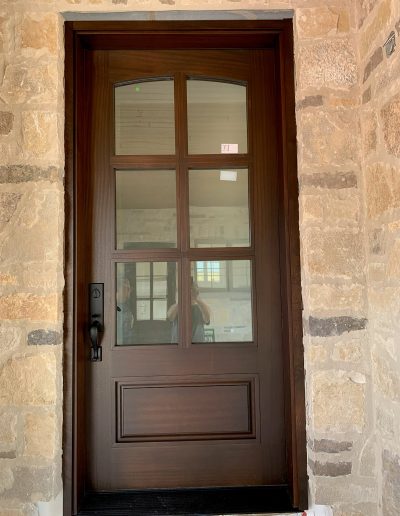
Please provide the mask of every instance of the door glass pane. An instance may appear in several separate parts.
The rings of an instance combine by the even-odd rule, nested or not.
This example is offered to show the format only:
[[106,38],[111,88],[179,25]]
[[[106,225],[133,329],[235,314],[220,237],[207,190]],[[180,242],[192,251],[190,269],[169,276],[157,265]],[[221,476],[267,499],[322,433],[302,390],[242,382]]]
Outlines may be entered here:
[[175,154],[174,96],[174,83],[172,79],[164,79],[155,81],[137,82],[116,87],[115,92],[115,154],[120,155],[152,155]]
[[250,246],[248,188],[248,171],[244,169],[226,170],[189,170],[190,240],[191,247],[205,247]]
[[214,342],[249,342],[253,341],[252,306],[251,260],[214,261],[197,261],[191,263],[192,283],[192,339],[193,343]]
[[116,263],[116,345],[141,345],[178,343],[178,318],[172,315],[178,301],[178,287],[177,262],[130,262],[130,263]]
[[247,153],[247,88],[243,85],[219,81],[188,79],[187,84],[188,137],[188,150],[190,154]]
[[176,212],[176,183],[174,170],[116,170],[116,243],[117,249],[131,249],[176,247],[177,239]]

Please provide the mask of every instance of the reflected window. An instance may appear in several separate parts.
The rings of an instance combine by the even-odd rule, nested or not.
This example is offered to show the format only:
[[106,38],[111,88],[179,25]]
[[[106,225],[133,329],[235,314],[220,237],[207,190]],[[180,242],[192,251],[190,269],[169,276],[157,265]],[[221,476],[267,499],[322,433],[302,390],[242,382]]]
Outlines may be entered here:
[[167,315],[168,307],[177,303],[177,264],[173,262],[136,262],[132,263],[117,263],[116,268],[116,337],[117,345],[140,345],[178,343],[178,332],[173,332],[172,324]]
[[[214,260],[212,261],[200,261],[192,262],[191,266],[193,282],[192,287],[192,340],[194,343],[213,342],[251,342],[253,338],[253,322],[251,271],[251,260],[230,260],[222,261]],[[193,294],[193,287],[197,295]]]

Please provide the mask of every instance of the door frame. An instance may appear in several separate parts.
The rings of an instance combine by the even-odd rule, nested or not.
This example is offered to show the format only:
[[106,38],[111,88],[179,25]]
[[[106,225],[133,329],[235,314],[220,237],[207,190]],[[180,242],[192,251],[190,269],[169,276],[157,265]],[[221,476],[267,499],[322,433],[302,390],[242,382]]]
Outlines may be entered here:
[[280,176],[280,207],[279,224],[280,238],[283,348],[285,385],[285,404],[287,468],[293,508],[308,509],[308,498],[304,372],[299,235],[297,163],[295,111],[293,32],[292,20],[235,21],[145,21],[74,21],[65,23],[65,259],[64,271],[66,284],[64,294],[64,370],[63,393],[64,398],[63,447],[64,516],[77,515],[85,489],[85,404],[83,395],[85,379],[85,363],[88,349],[79,349],[77,335],[80,325],[78,308],[83,296],[87,302],[86,285],[81,285],[77,271],[77,249],[80,244],[77,226],[84,217],[78,209],[77,198],[88,167],[83,158],[84,134],[87,121],[82,103],[83,89],[84,54],[86,49],[122,49],[128,47],[135,49],[185,48],[190,37],[198,48],[211,48],[223,43],[225,48],[274,48],[279,76],[277,84],[279,122],[278,133],[278,156]]

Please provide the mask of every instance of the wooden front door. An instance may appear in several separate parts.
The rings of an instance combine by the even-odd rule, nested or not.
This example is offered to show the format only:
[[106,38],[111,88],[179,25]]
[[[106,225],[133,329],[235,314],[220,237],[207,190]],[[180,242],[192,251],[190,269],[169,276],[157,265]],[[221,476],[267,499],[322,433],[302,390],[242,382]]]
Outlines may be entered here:
[[[280,71],[275,48],[199,48],[180,40],[174,49],[90,49],[84,52],[78,113],[82,118],[86,142],[78,159],[83,169],[77,183],[77,272],[78,298],[77,333],[84,400],[79,417],[85,428],[83,489],[96,492],[150,488],[283,485],[292,484],[290,421],[290,388],[287,382],[288,353],[286,341],[287,302],[285,256],[281,146]],[[104,317],[90,311],[91,283],[104,286]],[[98,361],[91,361],[95,353],[96,338],[101,347]]]

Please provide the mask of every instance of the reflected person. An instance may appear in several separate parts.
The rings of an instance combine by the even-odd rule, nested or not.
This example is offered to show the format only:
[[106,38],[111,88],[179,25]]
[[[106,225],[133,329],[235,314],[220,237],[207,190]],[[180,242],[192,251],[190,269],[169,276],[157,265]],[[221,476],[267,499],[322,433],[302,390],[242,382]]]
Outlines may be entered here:
[[116,308],[117,312],[117,345],[125,345],[134,344],[134,317],[130,306],[131,290],[131,285],[129,280],[126,276],[122,275],[117,277],[117,287],[116,300],[117,304]]
[[[205,338],[204,325],[210,325],[210,307],[199,297],[199,288],[192,278],[191,293],[191,306],[192,328],[192,342],[205,342]],[[168,310],[167,317],[172,323],[172,337],[171,341],[174,343],[178,342],[178,304],[173,304]]]

